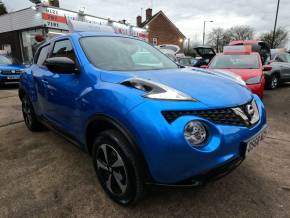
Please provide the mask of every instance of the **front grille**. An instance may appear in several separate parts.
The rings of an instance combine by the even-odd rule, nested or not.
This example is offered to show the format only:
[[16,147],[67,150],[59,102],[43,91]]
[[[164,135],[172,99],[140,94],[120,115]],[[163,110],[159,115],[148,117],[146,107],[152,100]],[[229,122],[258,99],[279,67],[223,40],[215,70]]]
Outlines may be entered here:
[[20,70],[2,70],[1,72],[0,70],[1,74],[6,75],[15,75],[20,74],[23,72]]
[[[204,110],[198,110],[176,111],[162,111],[162,114],[169,124],[173,122],[178,118],[182,116],[191,115],[198,116],[218,124],[229,125],[244,126],[249,127],[253,125],[255,123],[251,123],[251,118],[249,118],[245,110],[245,108],[246,104],[239,107],[233,108],[218,109]],[[247,103],[250,104],[252,103]]]

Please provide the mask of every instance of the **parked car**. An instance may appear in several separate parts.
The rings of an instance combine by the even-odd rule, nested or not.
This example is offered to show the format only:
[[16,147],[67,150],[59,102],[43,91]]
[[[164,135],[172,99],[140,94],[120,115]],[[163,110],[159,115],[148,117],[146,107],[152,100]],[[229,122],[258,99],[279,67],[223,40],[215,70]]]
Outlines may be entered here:
[[23,70],[25,67],[17,62],[16,60],[11,57],[7,55],[0,54],[0,85],[11,83],[18,83],[20,78],[20,76],[23,71]]
[[164,44],[156,46],[157,50],[158,48],[159,50],[173,61],[176,62],[178,62],[177,57],[178,52],[180,51],[180,47],[176,45],[170,44]]
[[268,65],[262,65],[261,59],[259,53],[255,52],[247,51],[243,51],[243,46],[241,46],[239,50],[237,47],[232,49],[235,51],[230,51],[225,49],[224,53],[216,55],[209,65],[207,67],[210,69],[218,69],[227,70],[232,72],[242,77],[242,78],[246,83],[248,87],[252,92],[256,94],[261,98],[263,98],[264,89],[265,83],[265,77],[263,71],[270,71],[272,68]]
[[[234,169],[248,156],[264,137],[266,129],[266,116],[263,103],[244,86],[229,79],[209,73],[179,66],[158,50],[147,43],[136,38],[110,33],[94,33],[78,32],[52,39],[38,49],[32,66],[27,69],[21,77],[19,92],[25,124],[32,131],[40,131],[44,125],[53,129],[91,155],[97,176],[106,193],[116,202],[123,205],[133,203],[140,199],[145,189],[145,184],[174,185],[200,185],[214,178],[218,178]],[[148,64],[141,63],[132,58],[139,51],[146,52]],[[156,68],[156,59],[159,64]]]
[[250,45],[251,45],[252,49],[252,52],[257,52],[260,54],[262,63],[263,65],[267,63],[270,59],[271,55],[271,51],[270,47],[267,43],[263,41],[251,40],[236,40],[238,41],[233,41],[228,45],[233,46]]
[[198,60],[190,56],[184,56],[186,57],[181,57],[177,58],[177,61],[180,65],[185,66],[191,66],[191,67],[195,66],[195,65],[198,61]]
[[199,67],[203,65],[207,65],[215,55],[216,54],[214,50],[211,47],[207,46],[198,46],[194,48],[193,47],[194,54],[196,57],[185,56],[184,53],[179,53],[180,51],[180,47],[176,45],[170,44],[164,44],[156,46],[161,52],[165,54],[172,60],[182,65],[182,66],[186,66]]
[[208,46],[198,46],[193,49],[197,56],[196,58],[197,62],[194,65],[194,67],[200,67],[204,65],[208,65],[213,58],[216,54],[216,53],[212,47]]
[[273,89],[277,88],[280,84],[286,82],[290,82],[290,54],[285,52],[285,53],[276,54],[270,64],[273,70],[265,72],[266,82],[266,87],[269,89]]

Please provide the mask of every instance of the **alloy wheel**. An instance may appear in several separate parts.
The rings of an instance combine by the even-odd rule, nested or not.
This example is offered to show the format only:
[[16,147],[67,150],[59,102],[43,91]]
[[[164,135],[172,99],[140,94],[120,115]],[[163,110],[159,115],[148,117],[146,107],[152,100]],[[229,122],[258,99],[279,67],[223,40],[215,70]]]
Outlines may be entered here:
[[274,75],[271,81],[271,88],[274,89],[278,86],[278,80],[277,76]]
[[102,144],[97,150],[96,156],[97,168],[99,172],[100,177],[101,181],[108,191],[114,195],[119,196],[125,193],[127,189],[128,183],[128,176],[126,167],[124,162],[120,154],[111,145],[107,144]]

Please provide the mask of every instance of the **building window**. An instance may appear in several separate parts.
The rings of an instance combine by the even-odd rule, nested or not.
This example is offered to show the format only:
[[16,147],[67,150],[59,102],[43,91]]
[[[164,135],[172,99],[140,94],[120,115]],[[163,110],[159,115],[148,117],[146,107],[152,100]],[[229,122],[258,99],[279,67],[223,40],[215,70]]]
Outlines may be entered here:
[[26,63],[32,63],[33,57],[36,51],[40,44],[44,43],[37,40],[37,36],[42,36],[43,34],[43,30],[41,29],[34,29],[36,30],[23,31],[21,35],[22,37],[22,42],[23,62]]
[[152,41],[154,46],[157,46],[158,45],[158,41],[157,38],[153,38],[153,40]]

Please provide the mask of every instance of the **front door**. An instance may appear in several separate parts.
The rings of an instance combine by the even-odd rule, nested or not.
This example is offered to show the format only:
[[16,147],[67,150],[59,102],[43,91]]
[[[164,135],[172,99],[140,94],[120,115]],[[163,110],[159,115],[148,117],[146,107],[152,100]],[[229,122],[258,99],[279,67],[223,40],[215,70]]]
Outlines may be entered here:
[[[47,90],[46,88],[47,96],[47,107],[46,114],[47,118],[55,124],[66,132],[74,135],[77,130],[78,132],[77,126],[80,114],[79,112],[80,106],[78,102],[78,96],[81,91],[80,80],[81,75],[77,73],[73,72],[60,73],[58,72],[52,72],[46,75],[45,80],[47,84]],[[73,49],[72,44],[69,39],[63,39],[54,43],[50,57],[67,57],[71,59],[76,63],[77,62],[75,54]]]
[[286,78],[290,78],[290,72],[288,68],[289,63],[288,63],[286,54],[282,53],[284,54],[279,54],[276,56],[274,61],[273,64],[275,66],[279,69],[280,69],[280,79],[283,81],[288,79]]
[[44,62],[46,59],[49,51],[50,45],[48,44],[39,49],[37,56],[36,54],[36,59],[34,63],[31,68],[31,72],[33,76],[35,84],[35,89],[36,87],[35,93],[37,93],[37,97],[36,95],[37,100],[35,105],[35,111],[38,115],[39,116],[44,116],[46,112],[47,106],[46,102],[47,94],[46,90],[47,86],[47,85],[44,78],[49,74],[51,74],[51,72],[44,66]]

